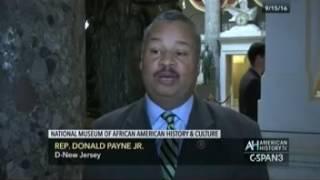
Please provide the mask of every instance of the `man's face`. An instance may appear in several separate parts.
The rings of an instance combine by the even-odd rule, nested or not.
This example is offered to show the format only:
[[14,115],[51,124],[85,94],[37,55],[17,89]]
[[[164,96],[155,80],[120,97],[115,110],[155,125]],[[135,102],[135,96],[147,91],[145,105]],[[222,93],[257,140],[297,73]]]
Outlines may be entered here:
[[140,69],[142,73],[144,84],[149,96],[153,98],[173,98],[184,99],[189,97],[193,93],[198,73],[198,55],[196,49],[197,45],[194,36],[194,34],[189,25],[179,21],[167,22],[164,21],[155,23],[151,28],[146,38],[142,55],[142,60],[140,63]]
[[265,57],[260,55],[257,55],[256,59],[257,58],[256,60],[257,64],[257,65],[261,70],[262,72],[260,73],[264,74],[265,70]]

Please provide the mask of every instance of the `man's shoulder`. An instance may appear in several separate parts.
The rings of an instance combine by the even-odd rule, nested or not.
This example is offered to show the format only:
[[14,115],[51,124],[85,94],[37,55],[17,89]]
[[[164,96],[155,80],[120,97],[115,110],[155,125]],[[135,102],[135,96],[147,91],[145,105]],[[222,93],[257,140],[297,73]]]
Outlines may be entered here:
[[242,75],[241,81],[252,81],[259,80],[259,75],[258,77],[257,73],[253,72],[255,70],[249,69],[248,70],[243,76]]
[[214,113],[214,119],[216,122],[218,128],[221,128],[222,132],[222,135],[225,135],[225,137],[236,138],[257,137],[260,137],[260,130],[258,124],[254,121],[250,119],[246,116],[229,108],[217,105],[218,104],[210,103],[206,103],[207,106],[210,112],[211,111],[213,115]]
[[131,116],[134,112],[136,107],[141,103],[142,99],[139,100],[134,102],[130,104],[112,111],[103,115],[92,123],[92,128],[99,129],[121,129],[122,125],[124,124],[126,119]]

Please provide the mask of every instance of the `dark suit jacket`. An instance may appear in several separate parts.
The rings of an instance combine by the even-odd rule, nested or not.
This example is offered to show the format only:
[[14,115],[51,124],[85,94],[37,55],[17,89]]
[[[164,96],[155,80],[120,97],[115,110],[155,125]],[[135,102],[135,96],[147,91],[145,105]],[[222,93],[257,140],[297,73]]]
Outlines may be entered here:
[[260,76],[256,71],[251,68],[250,68],[242,78],[240,83],[239,102],[239,108],[240,112],[246,115],[252,119],[252,120],[257,121],[258,117],[257,112],[258,111],[257,107],[257,103],[260,98],[261,83]]
[[[222,138],[256,138],[261,137],[259,128],[257,124],[246,117],[232,110],[202,101],[195,97],[187,129],[221,129]],[[268,174],[266,166],[250,166],[239,164],[183,165],[178,164],[175,178],[178,179],[268,179]],[[142,99],[132,104],[105,115],[93,123],[93,128],[102,129],[151,129],[145,107],[145,100],[143,97]],[[86,167],[83,175],[85,179],[160,179],[160,166],[155,165],[137,166],[102,166],[91,166]],[[182,149],[187,149],[186,151],[182,151],[179,157],[178,163],[186,159],[195,158],[200,157],[201,152],[198,153],[196,149],[188,146],[188,148],[184,148],[185,141],[183,144]],[[227,158],[222,154],[232,150],[232,148],[225,148],[218,145],[214,149],[210,150],[210,155],[219,157]],[[154,152],[153,156],[157,156],[157,152]],[[210,158],[209,156],[204,158]]]

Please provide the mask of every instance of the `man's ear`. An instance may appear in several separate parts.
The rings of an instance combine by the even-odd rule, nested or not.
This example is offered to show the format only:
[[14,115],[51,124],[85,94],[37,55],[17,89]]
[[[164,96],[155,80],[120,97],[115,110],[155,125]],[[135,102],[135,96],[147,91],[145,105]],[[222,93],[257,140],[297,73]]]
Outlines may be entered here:
[[139,68],[141,72],[143,68],[143,57],[144,49],[143,44],[140,50],[140,57]]
[[262,56],[261,55],[257,55],[256,58],[255,62],[255,66],[261,66],[263,62]]
[[197,72],[196,70],[197,76],[201,73],[200,72],[201,68],[200,70],[201,66],[200,68],[201,59],[199,57],[199,59],[196,66],[197,66]]

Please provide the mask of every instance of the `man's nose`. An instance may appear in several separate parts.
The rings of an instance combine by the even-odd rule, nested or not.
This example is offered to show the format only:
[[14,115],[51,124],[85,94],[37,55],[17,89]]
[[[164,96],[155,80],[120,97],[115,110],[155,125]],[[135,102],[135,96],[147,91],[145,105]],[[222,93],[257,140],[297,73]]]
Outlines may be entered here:
[[171,65],[175,64],[175,60],[173,54],[174,53],[169,52],[165,52],[161,58],[161,59],[160,63],[164,65]]

